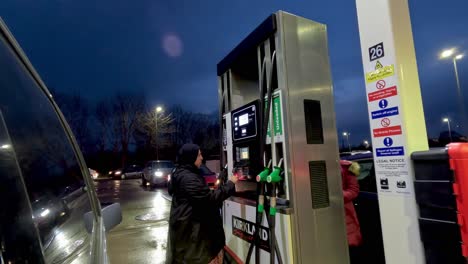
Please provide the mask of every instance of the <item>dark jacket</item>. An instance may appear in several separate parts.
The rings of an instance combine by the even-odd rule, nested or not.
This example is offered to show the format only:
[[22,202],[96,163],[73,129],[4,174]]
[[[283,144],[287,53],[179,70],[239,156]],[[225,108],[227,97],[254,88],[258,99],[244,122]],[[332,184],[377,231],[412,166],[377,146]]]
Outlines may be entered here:
[[218,254],[225,244],[225,237],[220,212],[221,203],[235,192],[235,185],[229,180],[226,185],[220,187],[216,190],[210,190],[205,181],[203,176],[201,176],[198,169],[192,164],[183,164],[176,169],[172,176],[169,186],[169,192],[172,196],[172,203],[169,224],[168,251],[166,263],[198,263],[207,264]]

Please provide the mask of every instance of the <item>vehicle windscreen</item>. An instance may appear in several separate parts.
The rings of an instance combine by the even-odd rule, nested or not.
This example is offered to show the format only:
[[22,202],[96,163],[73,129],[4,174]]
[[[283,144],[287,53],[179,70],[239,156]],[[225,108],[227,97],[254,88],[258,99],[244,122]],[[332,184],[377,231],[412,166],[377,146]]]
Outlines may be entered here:
[[174,166],[172,162],[155,162],[154,164],[154,168],[159,169],[172,169]]
[[213,172],[209,169],[209,168],[204,165],[203,164],[200,168],[202,175],[212,175],[215,173]]

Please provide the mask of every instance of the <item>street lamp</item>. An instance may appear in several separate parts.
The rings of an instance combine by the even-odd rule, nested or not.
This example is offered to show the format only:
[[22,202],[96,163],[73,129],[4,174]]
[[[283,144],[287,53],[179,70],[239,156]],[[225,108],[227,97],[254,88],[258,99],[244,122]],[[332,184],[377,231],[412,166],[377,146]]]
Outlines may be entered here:
[[443,122],[446,122],[448,124],[448,128],[449,134],[450,142],[452,142],[452,136],[451,131],[450,122],[449,118],[443,118]]
[[457,87],[457,92],[458,96],[459,106],[462,116],[462,123],[464,123],[465,124],[467,120],[466,119],[465,107],[463,101],[463,95],[460,84],[458,71],[457,67],[457,63],[456,61],[461,59],[463,58],[463,54],[456,54],[456,50],[454,49],[449,49],[441,52],[440,57],[442,59],[446,59],[451,58],[453,63],[456,81]]
[[348,146],[349,150],[349,152],[351,152],[350,139],[349,139],[350,137],[350,133],[346,132],[343,132],[343,137],[344,135],[347,139]]
[[155,116],[156,130],[156,157],[158,161],[159,159],[159,148],[158,129],[158,113],[162,112],[163,110],[164,109],[160,106],[157,106],[155,110],[156,112]]

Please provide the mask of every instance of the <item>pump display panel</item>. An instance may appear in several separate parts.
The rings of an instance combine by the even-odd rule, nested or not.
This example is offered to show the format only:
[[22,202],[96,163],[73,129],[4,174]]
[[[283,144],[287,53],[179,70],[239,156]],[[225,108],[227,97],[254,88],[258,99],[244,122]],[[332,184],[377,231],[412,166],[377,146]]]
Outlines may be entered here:
[[254,138],[258,135],[258,130],[257,126],[259,121],[257,115],[258,108],[257,103],[251,103],[242,108],[241,108],[232,114],[232,129],[233,137],[234,141],[237,141],[247,139]]

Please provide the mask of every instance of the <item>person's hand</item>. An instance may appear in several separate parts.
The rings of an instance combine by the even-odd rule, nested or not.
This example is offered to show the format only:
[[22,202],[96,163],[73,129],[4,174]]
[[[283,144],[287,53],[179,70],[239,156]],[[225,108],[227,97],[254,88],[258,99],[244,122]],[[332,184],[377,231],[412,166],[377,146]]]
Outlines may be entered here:
[[233,182],[235,184],[237,184],[238,180],[238,176],[235,174],[231,175],[231,176],[229,180]]

